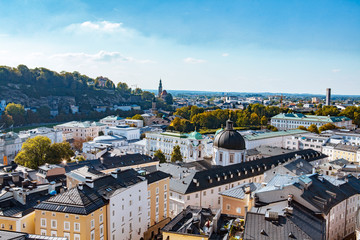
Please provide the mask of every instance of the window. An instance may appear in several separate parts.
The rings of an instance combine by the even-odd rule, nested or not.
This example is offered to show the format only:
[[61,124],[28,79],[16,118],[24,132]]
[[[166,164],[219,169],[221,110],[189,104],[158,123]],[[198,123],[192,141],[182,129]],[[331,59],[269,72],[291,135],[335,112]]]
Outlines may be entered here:
[[70,233],[64,233],[64,235],[63,233],[64,237],[68,239],[69,240],[70,240]]
[[206,191],[204,191],[203,194],[203,196],[206,196]]
[[139,194],[139,201],[141,201],[141,196]]
[[227,210],[230,210],[231,207],[230,204],[227,204],[226,207]]
[[195,196],[195,198],[198,198],[198,193],[196,193]]
[[188,195],[187,198],[187,200],[190,200],[190,195]]
[[236,212],[240,214],[241,214],[241,208],[239,206],[237,209],[236,207]]
[[132,212],[130,210],[129,215],[131,219],[132,216]]
[[74,223],[74,231],[80,231],[80,223]]
[[95,220],[93,218],[91,221],[91,228],[94,228],[95,226]]
[[102,223],[103,223],[103,214],[99,215],[99,222]]
[[130,200],[129,203],[130,207],[132,204],[132,200]]
[[64,225],[64,230],[69,231],[70,231],[70,222],[66,222],[65,220]]
[[95,240],[95,232],[93,229],[90,234],[90,238],[91,240]]
[[124,222],[124,216],[122,216],[122,222]]
[[74,240],[80,240],[80,234],[74,234]]
[[57,221],[55,220],[51,220],[51,228],[55,228],[56,230],[57,226]]
[[47,231],[45,229],[41,229],[41,233],[40,234],[44,236],[48,235],[47,234]]
[[223,154],[221,152],[219,156],[219,161],[222,162],[223,160]]
[[234,163],[234,154],[230,154],[230,163]]
[[156,204],[160,203],[159,202],[159,198],[160,197],[156,196]]
[[149,189],[148,193],[148,197],[150,197],[151,196],[150,191]]
[[41,227],[46,227],[46,219],[45,218],[41,218]]
[[164,200],[167,200],[167,193],[165,191],[164,196]]
[[164,184],[164,189],[166,192],[167,188],[167,184]]
[[51,231],[51,235],[52,237],[56,237],[57,235],[57,231]]
[[156,190],[156,194],[160,193],[159,192],[159,187],[157,187]]

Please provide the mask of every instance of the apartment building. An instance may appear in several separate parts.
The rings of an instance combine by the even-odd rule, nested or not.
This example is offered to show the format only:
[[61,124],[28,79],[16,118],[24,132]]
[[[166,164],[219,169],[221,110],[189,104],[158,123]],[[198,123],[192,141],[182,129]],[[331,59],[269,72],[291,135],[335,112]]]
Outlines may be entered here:
[[350,162],[360,162],[360,146],[346,145],[347,144],[337,143],[339,144],[328,142],[322,148],[322,152],[327,155],[329,156],[329,160],[331,160],[344,159]]
[[102,240],[107,239],[107,220],[106,216],[107,212],[107,206],[101,195],[91,188],[82,183],[77,186],[38,204],[35,208],[35,233],[42,236],[66,237],[67,239],[78,240],[93,240],[97,239]]
[[287,136],[284,140],[285,146],[283,146],[287,149],[301,150],[304,149],[313,149],[319,151],[323,150],[322,149],[322,145],[326,143],[329,138],[328,136],[311,133],[305,131],[304,133],[299,135],[293,136]]
[[157,150],[161,150],[164,154],[167,160],[170,161],[173,148],[177,145],[179,146],[184,162],[188,162],[200,160],[206,155],[206,148],[207,140],[198,132],[195,131],[189,134],[185,134],[169,132],[159,133],[146,133],[146,151],[148,155],[153,156]]
[[261,183],[264,179],[264,172],[277,166],[293,160],[299,157],[303,158],[310,163],[324,158],[325,156],[319,152],[309,149],[280,155],[227,166],[206,169],[198,171],[191,166],[187,167],[181,166],[177,164],[161,164],[156,168],[173,176],[170,180],[170,217],[174,217],[189,205],[204,207],[221,208],[221,200],[220,193],[241,184],[254,182]]
[[295,114],[291,113],[287,114],[281,113],[271,118],[271,124],[281,130],[295,129],[301,126],[308,127],[313,124],[319,127],[327,123],[331,123],[340,128],[353,129],[356,127],[352,122],[352,120],[344,116],[321,116],[313,115]]
[[[255,207],[260,203],[264,205],[282,201],[289,199],[301,205],[303,209],[308,209],[313,217],[317,216],[322,218],[325,222],[324,234],[325,238],[318,238],[333,240],[343,239],[355,232],[355,217],[360,205],[360,181],[354,177],[348,176],[345,181],[336,179],[328,176],[324,176],[316,174],[310,174],[297,177],[285,175],[277,175],[263,187],[255,192]],[[293,210],[289,204],[291,214]],[[267,208],[272,209],[269,205]]]
[[148,186],[147,199],[148,208],[147,221],[148,231],[144,235],[145,239],[152,239],[155,235],[159,233],[158,229],[163,227],[170,221],[169,214],[169,202],[170,176],[169,174],[160,171],[156,171],[151,173],[144,175],[147,181]]
[[62,131],[65,135],[71,132],[73,139],[81,140],[92,139],[98,136],[100,131],[104,131],[106,125],[98,122],[93,122],[87,121],[83,122],[74,121],[70,122],[54,126],[54,130]]

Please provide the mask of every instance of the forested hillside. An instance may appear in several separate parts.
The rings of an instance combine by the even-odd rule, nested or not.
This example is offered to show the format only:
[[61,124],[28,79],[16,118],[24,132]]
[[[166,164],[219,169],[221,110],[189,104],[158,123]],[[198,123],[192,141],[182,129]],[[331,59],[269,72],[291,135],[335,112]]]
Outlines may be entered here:
[[94,79],[76,72],[71,73],[67,72],[63,72],[59,73],[45,68],[40,68],[30,69],[24,65],[20,65],[16,68],[4,66],[0,66],[0,99],[4,99],[8,102],[13,102],[20,103],[27,107],[35,107],[39,105],[47,105],[51,108],[52,102],[59,102],[62,100],[71,104],[80,105],[81,108],[83,104],[98,105],[107,105],[111,103],[132,102],[140,102],[141,98],[138,94],[141,94],[141,90],[137,89],[133,90],[124,83],[120,82],[117,86],[109,79],[105,77],[98,77]]

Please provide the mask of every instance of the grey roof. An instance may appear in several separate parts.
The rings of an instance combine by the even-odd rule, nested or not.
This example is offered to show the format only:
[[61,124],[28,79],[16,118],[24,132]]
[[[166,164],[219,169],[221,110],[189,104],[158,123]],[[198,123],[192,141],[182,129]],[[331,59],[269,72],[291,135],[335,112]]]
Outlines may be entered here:
[[157,171],[150,173],[146,175],[145,176],[146,180],[147,178],[148,184],[149,184],[171,177],[171,175],[163,172],[161,171]]
[[326,225],[325,220],[314,216],[313,212],[298,204],[294,203],[293,206],[293,214],[289,215],[279,215],[279,219],[277,221],[271,220],[267,220],[264,213],[248,212],[246,216],[246,220],[243,240],[275,240],[302,239],[325,240],[326,236]]
[[303,159],[299,158],[300,159],[297,159],[284,165],[285,168],[294,173],[297,175],[305,174],[309,174],[312,173],[313,166],[310,163]]
[[42,202],[35,207],[35,209],[68,213],[86,215],[96,210],[105,205],[105,203],[100,194],[93,189],[85,185],[81,188],[77,187],[72,188],[65,192],[55,196],[47,200]]
[[99,171],[116,168],[125,167],[155,162],[159,161],[151,157],[146,155],[135,153],[137,154],[129,154],[118,156],[112,156],[111,153],[107,152],[100,159],[80,161],[78,162],[72,162],[64,164],[63,163],[59,164],[64,167],[67,172],[86,166],[88,166],[92,169]]
[[231,197],[239,199],[244,199],[245,195],[245,189],[246,187],[250,187],[250,191],[253,192],[261,187],[261,184],[259,183],[252,182],[250,183],[245,183],[232,188],[220,193],[220,195]]
[[3,240],[24,240],[28,238],[26,238],[27,234],[25,233],[9,231],[0,230],[0,239]]

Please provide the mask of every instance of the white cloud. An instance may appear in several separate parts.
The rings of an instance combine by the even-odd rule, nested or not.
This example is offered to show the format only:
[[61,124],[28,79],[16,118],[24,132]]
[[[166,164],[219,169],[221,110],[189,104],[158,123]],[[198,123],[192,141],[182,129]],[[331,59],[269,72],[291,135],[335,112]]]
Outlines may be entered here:
[[341,71],[341,69],[333,69],[331,70],[333,73],[337,73]]
[[128,28],[123,27],[123,23],[115,23],[107,21],[94,21],[96,22],[88,21],[84,21],[86,22],[72,24],[66,27],[65,30],[70,32],[79,33],[107,33],[105,34],[121,33],[129,36],[134,35],[136,31]]
[[205,60],[201,59],[197,59],[190,57],[186,58],[185,57],[184,62],[187,63],[194,64],[201,63],[207,62]]
[[227,57],[231,54],[227,53],[223,53],[222,55],[223,57]]
[[124,56],[119,52],[115,52],[99,51],[99,52],[95,54],[79,53],[65,53],[52,55],[50,58],[55,59],[59,59],[73,61],[90,61],[105,62],[118,61],[126,62],[147,63],[154,63],[153,61],[149,60],[139,60],[132,57],[128,57]]

